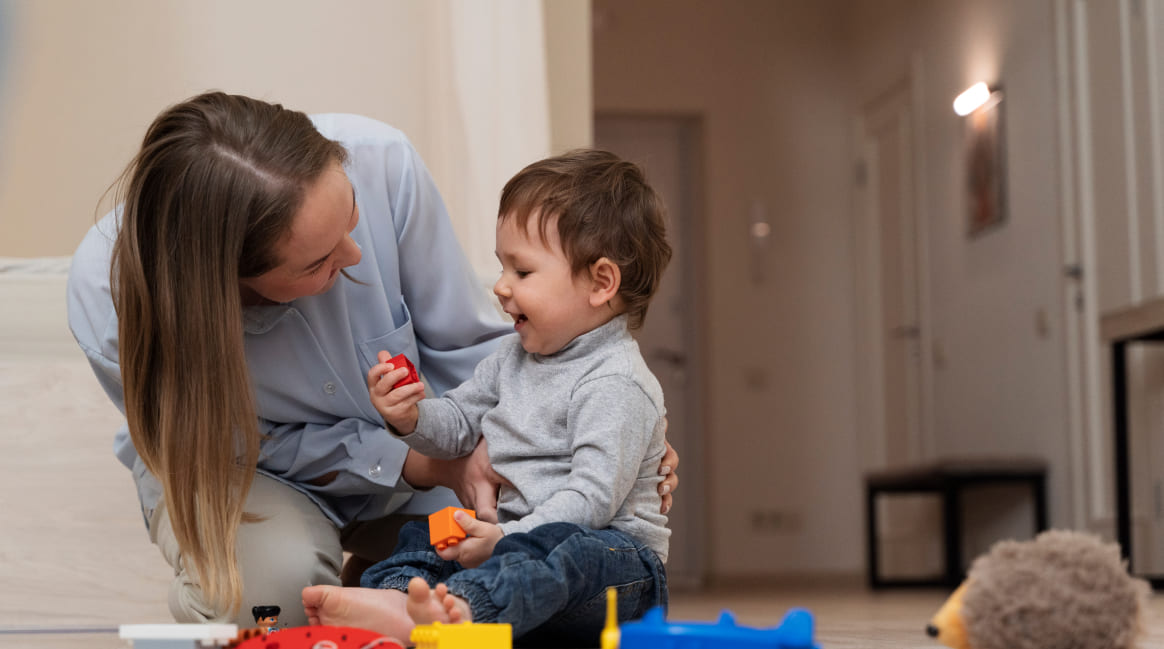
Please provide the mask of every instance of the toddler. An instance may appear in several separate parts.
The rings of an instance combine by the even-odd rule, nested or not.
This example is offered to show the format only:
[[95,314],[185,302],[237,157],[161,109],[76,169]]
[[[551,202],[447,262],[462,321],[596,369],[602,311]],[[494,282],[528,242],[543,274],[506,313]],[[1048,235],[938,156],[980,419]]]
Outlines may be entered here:
[[669,533],[657,490],[657,468],[664,451],[664,396],[629,332],[641,325],[670,256],[661,202],[637,166],[601,150],[578,150],[529,165],[506,184],[500,202],[495,249],[503,270],[493,290],[517,331],[479,364],[472,379],[437,399],[425,399],[423,383],[393,387],[408,371],[393,367],[385,350],[367,376],[371,399],[392,433],[423,455],[448,459],[469,454],[484,435],[495,470],[510,483],[500,490],[496,523],[456,515],[468,538],[441,551],[432,548],[425,523],[406,524],[393,555],[365,572],[359,589],[317,585],[303,590],[304,607],[312,623],[360,627],[407,640],[413,625],[442,621],[504,622],[524,643],[597,645],[604,620],[606,588],[617,587],[620,621],[640,617],[650,606],[667,604],[666,563]]

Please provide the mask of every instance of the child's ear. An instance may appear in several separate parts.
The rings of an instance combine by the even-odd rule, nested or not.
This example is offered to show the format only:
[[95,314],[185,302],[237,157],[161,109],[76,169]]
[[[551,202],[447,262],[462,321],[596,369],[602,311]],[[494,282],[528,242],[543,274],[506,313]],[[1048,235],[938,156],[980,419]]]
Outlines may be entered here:
[[589,301],[591,306],[598,307],[611,301],[617,296],[621,283],[621,272],[619,266],[606,257],[602,257],[590,265],[591,287]]

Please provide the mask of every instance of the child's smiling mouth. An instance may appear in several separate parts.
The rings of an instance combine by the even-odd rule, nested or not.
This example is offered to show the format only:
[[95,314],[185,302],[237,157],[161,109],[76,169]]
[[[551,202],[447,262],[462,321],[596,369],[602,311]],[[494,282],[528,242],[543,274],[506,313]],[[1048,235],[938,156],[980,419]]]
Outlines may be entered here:
[[520,313],[509,312],[505,312],[511,317],[514,322],[515,329],[520,329],[523,324],[529,320],[524,314]]

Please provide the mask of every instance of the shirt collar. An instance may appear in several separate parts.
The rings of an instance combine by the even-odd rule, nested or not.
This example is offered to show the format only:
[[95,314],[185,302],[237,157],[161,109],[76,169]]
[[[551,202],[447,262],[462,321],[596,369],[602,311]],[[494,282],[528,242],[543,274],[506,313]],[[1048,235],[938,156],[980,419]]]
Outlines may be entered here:
[[292,307],[288,304],[273,304],[275,305],[247,306],[243,308],[243,322],[244,332],[248,334],[263,334],[270,330],[292,311]]

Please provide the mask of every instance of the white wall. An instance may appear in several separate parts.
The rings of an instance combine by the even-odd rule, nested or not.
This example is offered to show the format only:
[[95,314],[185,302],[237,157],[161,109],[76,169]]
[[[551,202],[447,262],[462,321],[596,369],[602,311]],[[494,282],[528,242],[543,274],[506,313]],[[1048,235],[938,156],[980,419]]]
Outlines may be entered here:
[[[309,0],[154,2],[147,0],[53,0],[1,0],[5,36],[0,94],[0,256],[68,255],[100,211],[97,201],[130,159],[153,116],[172,103],[211,88],[255,96],[308,112],[357,112],[388,122],[406,131],[428,163],[448,203],[459,235],[478,267],[490,265],[497,196],[504,181],[521,166],[549,153],[551,141],[574,145],[589,143],[591,125],[588,92],[589,64],[589,0],[558,1],[546,12],[540,0],[512,0],[487,4],[455,0],[347,0],[326,3]],[[551,97],[559,107],[551,118]]]

